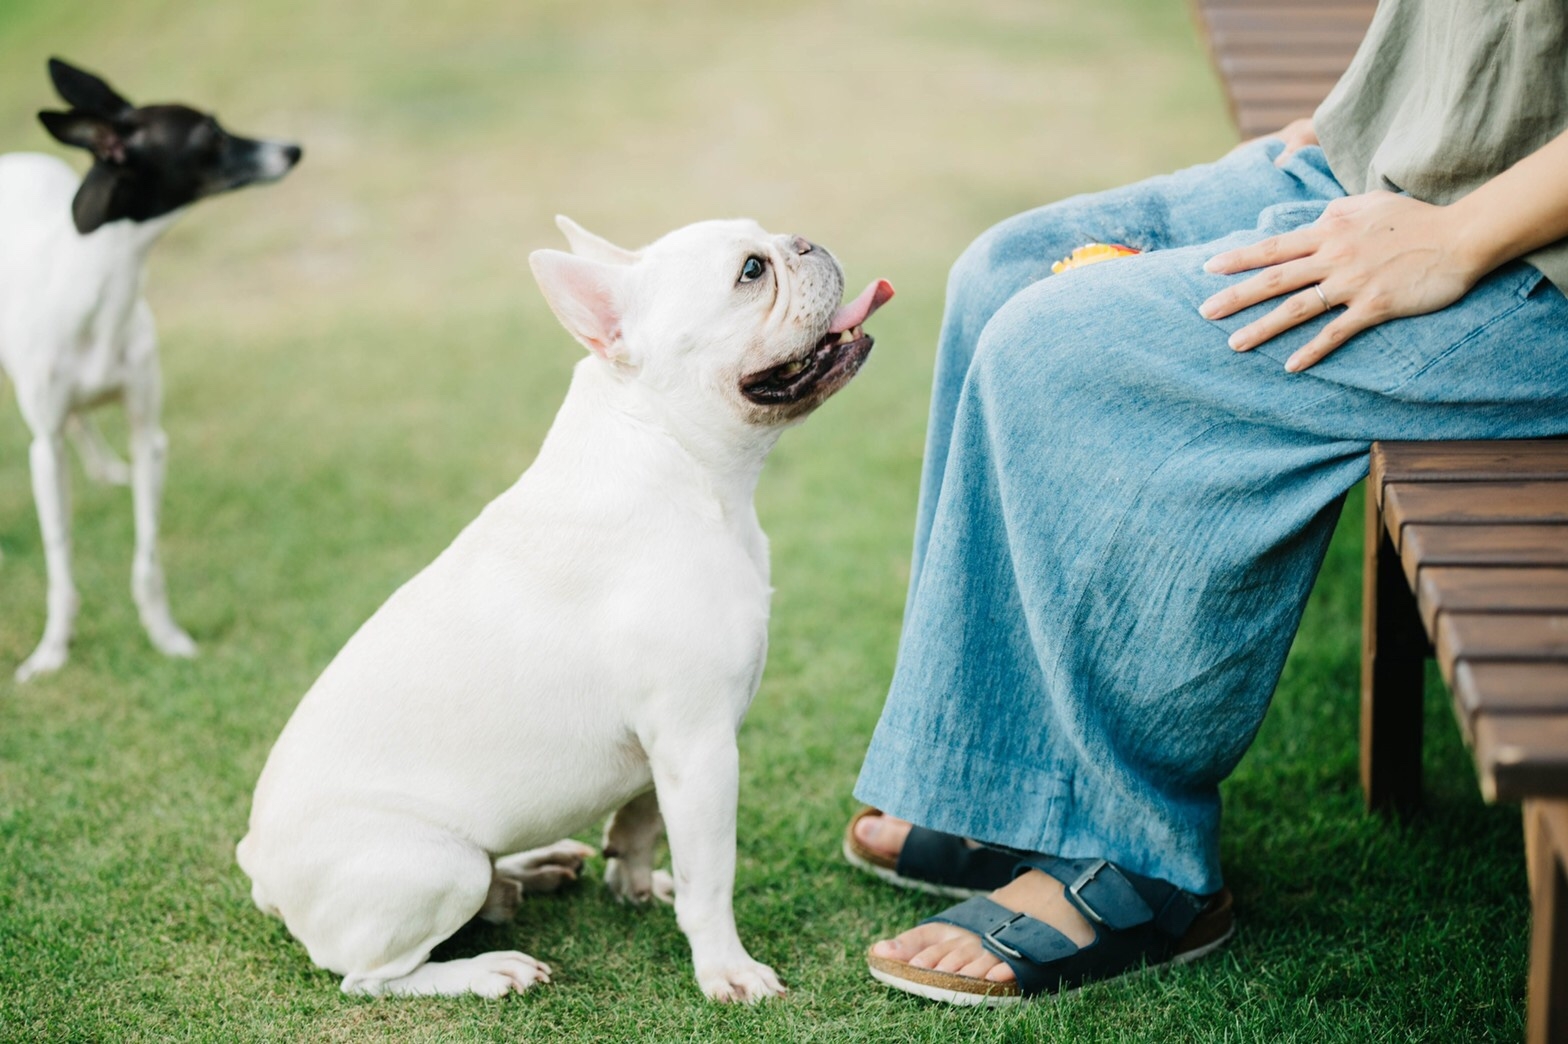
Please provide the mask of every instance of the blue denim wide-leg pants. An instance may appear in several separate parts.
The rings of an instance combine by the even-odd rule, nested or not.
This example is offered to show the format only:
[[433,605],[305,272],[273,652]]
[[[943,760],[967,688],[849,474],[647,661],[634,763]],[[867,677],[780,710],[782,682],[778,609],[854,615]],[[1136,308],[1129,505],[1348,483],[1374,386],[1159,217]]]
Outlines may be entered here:
[[[1305,373],[1287,374],[1283,362],[1328,320],[1320,318],[1245,354],[1231,351],[1225,338],[1269,305],[1214,323],[1198,316],[1198,304],[1238,276],[1208,275],[1201,265],[1217,252],[1309,223],[1342,191],[1316,147],[1275,168],[1279,141],[1247,145],[1219,162],[1107,193],[1074,198],[1015,217],[984,234],[954,266],[939,349],[907,607],[892,686],[855,791],[863,801],[927,827],[1023,850],[1106,859],[1201,894],[1218,890],[1219,784],[1235,767],[1260,725],[1347,490],[1364,475],[1371,440],[1529,437],[1568,433],[1568,297],[1524,263],[1504,265],[1449,309],[1372,328]],[[1048,277],[1050,264],[1086,241],[1126,243],[1146,253]]]

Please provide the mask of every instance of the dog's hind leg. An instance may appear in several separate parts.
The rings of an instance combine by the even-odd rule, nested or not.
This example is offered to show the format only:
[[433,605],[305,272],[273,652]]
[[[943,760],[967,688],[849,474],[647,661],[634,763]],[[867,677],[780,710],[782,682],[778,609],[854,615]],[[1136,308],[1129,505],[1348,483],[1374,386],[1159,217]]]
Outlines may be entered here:
[[56,670],[66,662],[79,600],[71,574],[69,517],[70,513],[70,494],[63,433],[57,428],[52,431],[36,429],[29,453],[32,484],[39,519],[48,576],[47,616],[44,634],[38,646],[16,671],[15,678],[19,682]]
[[131,479],[130,466],[115,453],[91,418],[78,414],[72,414],[67,423],[66,431],[79,456],[85,472],[90,479],[103,484],[119,486],[128,486]]
[[663,832],[663,823],[655,791],[650,789],[617,810],[606,825],[603,848],[608,861],[605,876],[606,887],[622,902],[643,903],[654,897],[666,902],[674,902],[674,882],[667,872],[654,870],[653,863],[656,845]]
[[[352,994],[473,994],[494,998],[549,980],[550,968],[524,954],[509,950],[442,962],[428,962],[430,951],[481,912],[492,882],[491,856],[471,842],[417,819],[356,811],[351,819],[342,814],[303,837],[294,835],[285,846],[248,837],[241,845],[241,862],[270,907],[275,907],[316,964],[343,975],[342,991]],[[287,864],[273,864],[272,852],[283,854]]]
[[[175,622],[169,606],[165,578],[157,547],[161,501],[167,466],[167,439],[159,423],[161,404],[161,381],[155,355],[150,348],[138,355],[142,363],[125,396],[130,431],[131,477],[134,510],[135,538],[131,590],[143,625],[155,647],[168,656],[194,657],[198,649],[192,638]],[[152,337],[150,315],[143,325],[142,337]]]
[[525,894],[540,894],[556,892],[577,880],[586,859],[596,854],[591,847],[571,839],[566,839],[545,847],[512,854],[496,860],[490,890],[478,917],[492,923],[505,923],[514,916],[517,905]]

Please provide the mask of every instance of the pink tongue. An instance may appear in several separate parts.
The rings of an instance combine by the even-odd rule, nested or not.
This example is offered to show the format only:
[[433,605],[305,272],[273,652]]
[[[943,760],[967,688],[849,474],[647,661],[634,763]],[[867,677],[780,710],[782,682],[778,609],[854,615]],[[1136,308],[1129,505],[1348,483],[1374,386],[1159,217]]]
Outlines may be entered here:
[[832,316],[829,327],[829,333],[840,333],[862,324],[878,309],[894,296],[894,289],[886,279],[878,279],[869,285],[852,301],[841,306]]

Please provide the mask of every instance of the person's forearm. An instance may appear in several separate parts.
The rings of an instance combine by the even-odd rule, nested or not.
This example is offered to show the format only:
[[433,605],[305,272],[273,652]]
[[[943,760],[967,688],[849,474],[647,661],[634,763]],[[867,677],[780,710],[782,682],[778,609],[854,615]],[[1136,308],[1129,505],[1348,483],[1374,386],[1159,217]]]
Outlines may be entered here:
[[1568,130],[1447,208],[1454,219],[1461,249],[1474,265],[1477,278],[1503,264],[1568,235]]

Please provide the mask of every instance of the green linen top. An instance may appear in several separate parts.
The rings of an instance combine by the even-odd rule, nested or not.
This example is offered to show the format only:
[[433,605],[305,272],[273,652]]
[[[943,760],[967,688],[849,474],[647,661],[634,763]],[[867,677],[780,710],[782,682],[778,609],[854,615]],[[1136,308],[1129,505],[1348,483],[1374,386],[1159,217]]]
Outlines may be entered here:
[[[1314,115],[1314,127],[1332,172],[1350,194],[1385,189],[1438,205],[1454,202],[1568,129],[1568,0],[1381,0],[1367,34],[1348,69]],[[1567,237],[1522,257],[1568,295],[1568,241]]]

